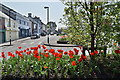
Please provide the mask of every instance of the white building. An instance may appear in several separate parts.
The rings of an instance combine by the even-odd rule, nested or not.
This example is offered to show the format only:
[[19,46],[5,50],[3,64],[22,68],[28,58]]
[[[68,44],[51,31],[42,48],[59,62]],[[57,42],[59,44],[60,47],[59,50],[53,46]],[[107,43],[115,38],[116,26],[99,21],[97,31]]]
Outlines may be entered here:
[[31,24],[28,18],[18,13],[16,13],[16,21],[18,22],[20,31],[19,32],[19,36],[20,38],[27,37],[31,34],[29,32],[30,28],[31,25],[29,24]]

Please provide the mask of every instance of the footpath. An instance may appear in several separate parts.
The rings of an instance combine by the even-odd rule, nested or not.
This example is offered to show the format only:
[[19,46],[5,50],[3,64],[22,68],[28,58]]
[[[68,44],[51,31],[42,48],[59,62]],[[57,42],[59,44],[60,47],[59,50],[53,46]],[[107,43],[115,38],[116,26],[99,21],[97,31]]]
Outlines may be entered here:
[[[25,37],[27,38],[18,39],[10,42],[13,43],[23,41],[30,39],[30,37]],[[10,45],[10,44],[9,40],[8,42],[2,43],[1,42],[0,47],[8,45]]]

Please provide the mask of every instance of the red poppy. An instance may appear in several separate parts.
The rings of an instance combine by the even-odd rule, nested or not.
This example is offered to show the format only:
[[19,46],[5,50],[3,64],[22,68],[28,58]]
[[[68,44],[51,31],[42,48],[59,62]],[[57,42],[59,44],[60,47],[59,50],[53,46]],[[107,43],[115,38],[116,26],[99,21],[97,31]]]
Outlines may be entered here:
[[20,51],[18,52],[23,53],[25,51]]
[[31,55],[30,54],[29,50],[28,52],[26,52],[27,55]]
[[26,52],[26,50],[23,51]]
[[74,58],[74,56],[69,56],[70,58]]
[[38,59],[39,62],[41,57],[40,56],[35,57]]
[[74,47],[75,55],[78,55],[79,50],[78,50],[75,48]]
[[85,57],[82,53],[81,57],[82,59],[86,59],[86,55]]
[[56,58],[56,60],[60,60],[60,58]]
[[56,58],[58,55],[58,53],[52,53],[52,56],[53,54]]
[[21,49],[23,47],[18,47],[18,49]]
[[38,48],[42,47],[40,46],[42,45],[38,45]]
[[93,52],[89,54],[93,56],[95,54]]
[[63,50],[59,49],[57,51],[61,53],[63,53]]
[[94,51],[95,54],[98,54],[98,51]]
[[13,55],[12,53],[11,57],[15,57],[14,53]]
[[8,56],[11,56],[13,54],[10,52],[8,52]]
[[76,61],[72,61],[71,63],[73,66],[77,65]]
[[62,54],[61,53],[56,56],[62,58]]
[[23,56],[20,52],[19,56],[22,58],[23,58]]
[[68,54],[70,56],[74,55],[74,52],[70,50]]
[[44,66],[43,68],[49,68],[45,66]]
[[48,49],[45,49],[44,52],[48,51]]
[[29,50],[29,48],[25,49],[28,50]]
[[5,58],[6,58],[4,52],[2,52],[2,57]]
[[20,52],[19,51],[15,51],[16,54],[20,54]]
[[44,56],[48,58],[49,56],[49,54],[45,54]]
[[45,54],[43,53],[39,53],[43,55]]
[[54,53],[56,51],[54,49],[50,49],[49,51],[50,53]]
[[79,58],[78,61],[80,62],[84,59],[81,58]]
[[36,55],[38,55],[38,50],[34,50],[33,53]]
[[120,50],[115,50],[115,53],[120,53]]
[[68,52],[64,52],[65,55],[69,53]]
[[47,48],[43,45],[42,44],[43,49],[45,49]]

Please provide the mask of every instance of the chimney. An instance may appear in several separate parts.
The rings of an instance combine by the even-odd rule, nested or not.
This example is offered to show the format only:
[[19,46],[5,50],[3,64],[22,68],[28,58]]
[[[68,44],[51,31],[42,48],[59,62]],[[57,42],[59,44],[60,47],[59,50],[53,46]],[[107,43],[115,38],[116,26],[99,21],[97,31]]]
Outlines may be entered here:
[[32,14],[32,13],[28,13],[28,17],[33,17],[31,16]]

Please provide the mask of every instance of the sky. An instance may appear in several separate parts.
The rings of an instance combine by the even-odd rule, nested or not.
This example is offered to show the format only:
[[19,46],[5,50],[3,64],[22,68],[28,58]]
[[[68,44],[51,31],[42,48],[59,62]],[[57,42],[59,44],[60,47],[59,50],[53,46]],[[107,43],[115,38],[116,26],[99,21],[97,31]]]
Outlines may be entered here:
[[62,16],[64,12],[64,7],[65,7],[62,2],[61,2],[58,0],[53,1],[55,0],[42,0],[36,1],[38,0],[31,0],[33,1],[29,0],[24,1],[26,0],[17,1],[17,0],[16,1],[14,0],[10,1],[12,0],[5,0],[0,2],[5,5],[10,8],[11,8],[19,13],[23,15],[28,16],[28,13],[32,13],[32,16],[36,16],[41,17],[39,18],[43,21],[42,22],[46,24],[47,20],[47,9],[44,9],[45,6],[49,7],[49,21],[51,21],[56,22],[57,26],[57,28],[65,27],[64,25],[59,23],[60,19],[60,18],[64,17]]

